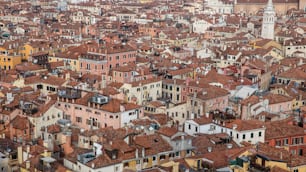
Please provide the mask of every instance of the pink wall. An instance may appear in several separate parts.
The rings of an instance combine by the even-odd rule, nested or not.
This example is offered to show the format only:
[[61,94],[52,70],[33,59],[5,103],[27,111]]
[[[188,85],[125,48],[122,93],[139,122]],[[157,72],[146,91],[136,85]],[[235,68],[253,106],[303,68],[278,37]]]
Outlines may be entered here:
[[284,112],[290,111],[292,110],[291,106],[292,108],[292,101],[287,101],[289,102],[285,102],[274,104],[269,104],[269,106],[268,106],[272,113],[274,112],[276,113],[281,111]]
[[[86,129],[90,129],[92,127],[88,124],[87,123],[87,119],[93,119],[97,122],[100,123],[100,128],[108,127],[109,126],[113,126],[115,129],[123,127],[121,123],[123,116],[123,115],[127,113],[125,111],[117,113],[113,113],[101,110],[95,109],[94,105],[88,106],[81,105],[70,103],[69,102],[70,107],[65,108],[65,104],[67,104],[67,102],[62,102],[61,99],[58,103],[61,105],[59,107],[57,104],[57,107],[63,110],[65,115],[66,114],[71,115],[70,119],[72,123],[82,128]],[[139,117],[143,117],[143,112],[142,108],[139,108]],[[78,117],[82,118],[82,122],[77,122],[76,119]],[[98,126],[93,126],[93,128],[98,128]],[[82,109],[76,109],[76,107],[80,108]]]
[[[228,107],[228,101],[229,95],[221,97],[219,97],[214,99],[206,100],[206,106],[210,106],[209,107],[206,111],[207,112],[210,110],[214,110],[218,109],[222,111],[225,110],[226,107]],[[212,105],[210,108],[211,103]]]
[[[109,71],[107,63],[98,63],[94,61],[90,60],[82,59],[80,59],[80,71],[82,74],[87,73],[95,74],[97,75],[101,75],[103,73],[107,73]],[[87,65],[89,65],[90,69],[90,70],[87,69]]]

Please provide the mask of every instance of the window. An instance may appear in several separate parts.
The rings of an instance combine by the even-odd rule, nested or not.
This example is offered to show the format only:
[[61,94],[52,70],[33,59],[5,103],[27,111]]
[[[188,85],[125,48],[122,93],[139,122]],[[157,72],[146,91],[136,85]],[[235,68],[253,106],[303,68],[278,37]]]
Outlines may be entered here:
[[251,132],[251,138],[255,137],[254,136],[253,132],[252,134]]
[[259,132],[259,137],[263,136],[262,135],[262,132]]
[[245,139],[245,134],[243,134],[243,139]]
[[198,132],[198,127],[195,127],[195,132]]
[[189,123],[188,129],[191,129],[191,125]]
[[82,123],[82,118],[80,117],[76,117],[76,122],[81,123]]
[[239,138],[239,134],[237,132],[236,136],[237,140]]
[[299,172],[299,170],[298,169],[294,169],[293,172]]
[[77,110],[82,110],[82,108],[77,106],[74,108]]
[[156,160],[156,156],[153,156],[152,159],[154,162]]
[[288,139],[284,139],[284,145],[288,145]]

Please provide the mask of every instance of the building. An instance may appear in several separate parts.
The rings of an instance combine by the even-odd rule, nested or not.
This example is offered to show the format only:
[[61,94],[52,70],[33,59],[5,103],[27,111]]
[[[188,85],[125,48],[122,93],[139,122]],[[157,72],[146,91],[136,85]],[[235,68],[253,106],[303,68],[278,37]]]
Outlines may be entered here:
[[267,5],[264,10],[263,16],[262,25],[261,37],[265,39],[274,39],[274,33],[275,17],[275,13],[273,5],[272,0],[269,0]]
[[[234,8],[234,12],[237,13],[241,12],[249,15],[253,15],[260,11],[260,10],[264,8],[268,1],[269,0],[235,0]],[[274,0],[275,12],[278,14],[286,14],[286,12],[290,9],[294,9],[292,8],[299,9],[299,3],[303,3],[303,0]]]
[[58,91],[58,99],[57,108],[58,108],[64,111],[64,119],[70,120],[74,124],[84,129],[92,129],[103,128],[109,126],[113,126],[114,128],[118,128],[126,126],[131,120],[137,119],[143,116],[143,111],[142,107],[131,103],[126,103],[117,99],[111,99],[108,97],[100,94],[96,94],[91,92],[82,92],[74,89],[67,88]]
[[243,120],[237,119],[229,122],[217,120],[212,121],[212,120],[205,117],[201,117],[201,118],[191,120],[187,120],[185,123],[184,130],[187,134],[193,135],[200,134],[210,134],[227,133],[236,144],[241,145],[242,142],[248,142],[252,144],[255,144],[259,142],[264,143],[265,141],[265,133],[266,127],[265,127],[263,122],[256,120]]
[[269,145],[275,147],[280,147],[285,148],[293,155],[298,155],[303,156],[305,155],[306,147],[305,141],[306,137],[306,132],[305,134],[304,128],[290,124],[287,120],[283,120],[281,121],[277,121],[269,123],[265,125],[267,129],[266,128],[265,142]]
[[206,7],[213,9],[215,12],[216,13],[221,14],[226,13],[224,14],[229,14],[233,13],[234,9],[234,1],[220,0],[206,0],[207,2]]
[[207,113],[214,110],[218,109],[219,110],[225,110],[228,106],[229,93],[227,90],[214,86],[212,86],[208,85],[207,87],[195,92],[188,95],[187,98],[187,118],[190,119],[196,118],[202,116]]
[[124,92],[125,96],[125,100],[128,102],[134,102],[139,105],[143,105],[149,102],[150,101],[154,101],[161,97],[162,95],[162,80],[159,78],[153,78],[151,79],[137,81],[129,83],[124,83],[122,87],[119,89],[122,90]]

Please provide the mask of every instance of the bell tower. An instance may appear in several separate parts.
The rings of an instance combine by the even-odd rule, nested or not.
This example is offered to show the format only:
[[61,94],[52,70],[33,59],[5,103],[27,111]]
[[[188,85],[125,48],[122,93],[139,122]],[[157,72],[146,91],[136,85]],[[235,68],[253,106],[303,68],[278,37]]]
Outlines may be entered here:
[[275,19],[275,12],[272,0],[268,0],[267,6],[266,6],[264,10],[262,24],[261,37],[267,39],[274,39],[274,33]]

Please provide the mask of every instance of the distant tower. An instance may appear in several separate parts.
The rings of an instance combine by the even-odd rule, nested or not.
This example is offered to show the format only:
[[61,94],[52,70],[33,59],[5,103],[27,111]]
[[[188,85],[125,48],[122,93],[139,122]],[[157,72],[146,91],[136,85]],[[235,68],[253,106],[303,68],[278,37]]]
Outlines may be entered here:
[[58,10],[61,11],[67,11],[67,0],[62,0],[58,1]]
[[275,17],[275,13],[273,5],[272,0],[268,0],[267,6],[265,7],[263,15],[262,28],[261,33],[261,37],[267,39],[274,39],[274,35]]

